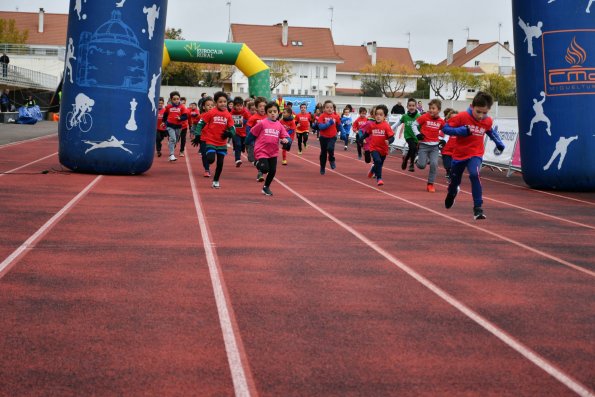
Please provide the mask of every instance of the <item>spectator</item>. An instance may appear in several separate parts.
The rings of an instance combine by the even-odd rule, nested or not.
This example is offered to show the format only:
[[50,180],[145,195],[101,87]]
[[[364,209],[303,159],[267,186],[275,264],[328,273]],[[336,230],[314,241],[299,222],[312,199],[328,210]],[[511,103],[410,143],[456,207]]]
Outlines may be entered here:
[[32,95],[29,95],[25,103],[26,108],[27,107],[31,107],[36,106],[36,101],[34,100]]
[[405,110],[401,102],[399,100],[396,105],[395,104],[391,110],[391,114],[396,114],[401,115],[405,114]]
[[5,89],[1,95],[0,98],[0,108],[1,112],[9,112],[10,110],[11,104],[9,96],[9,89]]
[[202,92],[204,93],[201,93],[201,97],[198,102],[197,105],[198,109],[202,109],[202,106],[204,102],[207,97],[207,93],[206,92]]
[[2,63],[2,73],[3,77],[7,77],[8,63],[9,65],[10,60],[8,56],[3,52],[1,57],[0,58],[0,63]]

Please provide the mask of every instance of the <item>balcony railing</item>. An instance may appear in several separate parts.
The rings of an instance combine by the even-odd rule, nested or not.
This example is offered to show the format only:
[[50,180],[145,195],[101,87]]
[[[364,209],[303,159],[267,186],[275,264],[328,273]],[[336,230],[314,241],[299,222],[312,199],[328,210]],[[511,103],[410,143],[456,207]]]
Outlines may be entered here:
[[4,52],[9,55],[33,56],[46,57],[57,57],[63,60],[65,56],[65,47],[61,46],[44,47],[38,46],[34,46],[22,44],[8,44],[2,43],[0,46],[0,53]]
[[18,87],[37,88],[55,90],[58,85],[58,78],[55,76],[8,64],[0,64],[0,84]]

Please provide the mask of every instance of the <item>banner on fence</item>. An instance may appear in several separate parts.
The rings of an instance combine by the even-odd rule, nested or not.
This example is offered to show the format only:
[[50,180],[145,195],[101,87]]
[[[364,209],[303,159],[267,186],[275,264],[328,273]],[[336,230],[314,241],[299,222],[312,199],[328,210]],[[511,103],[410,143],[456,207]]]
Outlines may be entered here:
[[[513,161],[514,155],[517,148],[517,144],[519,132],[517,119],[507,119],[502,118],[494,120],[494,126],[497,127],[499,134],[505,146],[503,153],[498,153],[494,142],[486,136],[484,158],[483,156],[484,163],[506,167],[510,167]],[[518,161],[520,167],[520,155]]]

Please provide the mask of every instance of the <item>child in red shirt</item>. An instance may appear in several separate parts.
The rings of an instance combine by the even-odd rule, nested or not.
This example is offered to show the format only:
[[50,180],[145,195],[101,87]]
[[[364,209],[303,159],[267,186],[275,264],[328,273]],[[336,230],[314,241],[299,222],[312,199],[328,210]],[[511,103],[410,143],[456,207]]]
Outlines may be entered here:
[[[254,151],[258,170],[267,176],[261,192],[267,196],[272,196],[273,194],[269,188],[276,174],[277,161],[279,148],[278,148],[280,141],[283,145],[284,150],[290,144],[289,135],[284,126],[277,120],[279,113],[279,105],[274,101],[266,103],[265,110],[268,117],[263,120],[250,130],[250,135],[251,139],[255,140],[255,147]],[[292,111],[286,108],[285,111]]]
[[298,155],[302,154],[302,150],[306,150],[308,138],[309,136],[310,124],[312,117],[311,113],[307,112],[307,104],[300,104],[300,112],[296,116],[296,128],[298,147]]
[[[256,108],[256,113],[252,115],[249,119],[246,124],[246,131],[247,137],[245,141],[247,155],[248,161],[252,163],[256,166],[254,155],[254,144],[253,140],[249,134],[251,128],[255,126],[267,117],[266,115],[265,108],[267,102],[266,98],[262,97],[258,97],[254,100],[254,104]],[[260,182],[264,181],[264,177],[262,172],[258,171],[257,177],[257,181]]]
[[360,133],[369,143],[371,155],[374,163],[368,174],[368,178],[376,177],[378,187],[384,185],[382,178],[382,170],[383,164],[389,152],[389,144],[394,141],[394,132],[386,120],[386,116],[388,113],[388,108],[384,105],[379,105],[375,107],[374,122],[368,122],[361,128]]
[[334,154],[336,139],[337,141],[337,131],[344,133],[339,115],[336,114],[334,103],[330,100],[326,100],[323,105],[323,113],[317,118],[317,123],[320,134],[319,138],[321,150],[320,157],[320,174],[324,176],[327,159],[327,157],[330,164],[331,169],[336,169],[336,163]]
[[[353,122],[352,126],[352,130],[356,133],[356,144],[357,148],[358,158],[360,161],[362,158],[362,149],[365,143],[361,139],[357,138],[358,137],[358,133],[362,128],[362,127],[368,123],[367,110],[365,107],[359,107],[359,117]],[[365,162],[369,163],[371,160]]]
[[[443,165],[446,171],[446,176],[447,182],[450,182],[450,173],[452,161],[452,156],[456,142],[456,136],[452,136],[448,137],[444,137],[448,138],[443,145],[441,142],[442,149],[441,150],[441,154]],[[449,119],[459,113],[453,109],[447,109],[444,111],[446,126],[448,123]]]
[[165,111],[164,102],[164,97],[159,97],[158,108],[157,128],[156,135],[156,146],[157,156],[160,157],[162,156],[161,150],[162,148],[162,142],[164,138],[168,136],[167,131],[166,125],[163,119],[163,116]]
[[[206,142],[202,138],[202,134],[199,139],[199,151],[204,169],[203,177],[208,178],[211,176],[210,171],[210,166],[206,154]],[[213,98],[207,96],[201,99],[201,103],[200,108],[201,115],[206,113],[212,109],[215,105]],[[200,120],[200,114],[199,119],[194,127],[192,131],[195,132],[196,126]],[[195,139],[191,142],[195,147]]]
[[434,99],[429,102],[429,107],[428,111],[418,118],[412,123],[412,128],[419,142],[418,159],[416,164],[419,169],[425,169],[429,160],[430,166],[430,170],[427,183],[427,191],[433,193],[435,192],[434,182],[436,177],[438,164],[439,150],[439,134],[445,124],[444,120],[439,116],[441,108],[441,100]]
[[[291,106],[288,106],[290,102],[288,102],[282,114],[282,118],[281,118],[280,122],[286,130],[292,142],[295,140],[296,121],[295,122]],[[282,165],[287,165],[287,151],[290,149],[282,149]]]
[[180,95],[178,91],[172,91],[170,94],[170,99],[171,103],[166,106],[163,117],[165,121],[169,138],[169,153],[170,151],[169,161],[175,161],[178,159],[174,156],[175,146],[180,138],[180,134],[183,127],[183,123],[188,117],[187,109],[180,101]]
[[201,119],[197,125],[194,133],[196,135],[192,143],[195,146],[199,144],[201,137],[206,144],[206,155],[208,163],[212,164],[217,161],[216,169],[212,184],[212,188],[219,189],[220,185],[219,181],[223,167],[224,159],[227,153],[227,140],[235,135],[234,123],[231,115],[227,109],[227,95],[223,92],[219,91],[214,94],[215,107],[208,112],[202,115]]
[[244,100],[239,96],[234,98],[233,103],[233,107],[231,112],[234,122],[234,126],[236,133],[233,140],[233,144],[235,159],[236,168],[242,166],[241,153],[245,151],[246,127],[246,122],[250,119],[251,115],[244,106]]

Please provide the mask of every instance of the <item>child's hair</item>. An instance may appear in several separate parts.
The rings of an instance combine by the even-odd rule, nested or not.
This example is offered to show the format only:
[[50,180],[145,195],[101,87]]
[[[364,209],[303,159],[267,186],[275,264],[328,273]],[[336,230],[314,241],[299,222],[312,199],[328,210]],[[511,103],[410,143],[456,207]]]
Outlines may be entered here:
[[218,99],[222,97],[225,97],[227,101],[228,98],[226,93],[222,91],[219,91],[214,94],[214,101],[217,102],[218,102]]
[[170,93],[170,98],[171,100],[174,96],[178,96],[179,98],[180,94],[178,91],[173,91],[171,92]]
[[454,116],[454,115],[458,114],[458,111],[448,108],[450,109],[445,110],[444,115],[445,113],[445,120],[447,120]]
[[195,105],[196,107],[197,103],[195,102],[191,102],[190,105]]
[[447,108],[443,110],[443,113],[445,117],[449,114],[448,113],[452,112],[455,109],[451,108]]
[[181,102],[182,101],[186,101],[186,97],[180,97]]
[[328,103],[332,104],[334,109],[336,110],[336,106],[332,100],[326,100],[323,104],[323,109],[325,108]]
[[294,104],[290,101],[288,101],[287,103],[286,101],[286,106],[292,107],[293,105]]
[[280,108],[279,105],[275,102],[277,101],[269,101],[265,106],[265,112],[268,112],[269,109],[276,106],[278,113]]
[[349,111],[350,114],[352,110],[353,109],[349,106],[346,106],[345,108],[344,106],[343,113],[345,113],[345,111]]
[[364,107],[360,107],[359,109],[359,113],[366,112],[367,114],[367,109]]
[[158,99],[159,102],[164,102],[164,97],[159,97],[159,101]]
[[373,116],[375,114],[376,106],[372,106],[369,112],[370,116]]
[[441,108],[441,100],[437,99],[433,99],[429,102],[428,107],[429,107],[433,105],[437,107],[439,111]]
[[259,105],[259,104],[265,102],[263,103],[267,103],[267,99],[263,97],[260,96],[255,98],[254,103],[257,109]]
[[244,101],[242,97],[238,96],[236,97],[235,97],[233,101],[233,105],[244,105]]
[[302,103],[302,105],[301,103],[299,107],[301,108],[303,106],[307,108],[307,104],[306,103]]
[[283,113],[286,113],[290,115],[292,114],[292,112],[291,108],[289,108],[285,107],[283,111]]
[[[384,114],[384,116],[387,116],[388,114],[388,109],[386,105],[382,104],[377,106],[376,105],[375,112],[377,112],[379,110],[383,110]],[[376,114],[372,115],[375,116]]]
[[416,99],[411,97],[411,99],[410,97],[407,101],[407,105],[408,104],[412,102],[416,104],[417,104],[417,103]]
[[206,103],[210,101],[213,102],[214,100],[210,96],[206,96],[202,102],[201,105],[200,111],[203,113],[205,112],[206,108]]
[[481,91],[477,93],[473,99],[472,104],[471,106],[486,107],[491,108],[493,104],[493,99],[491,95],[485,92]]

